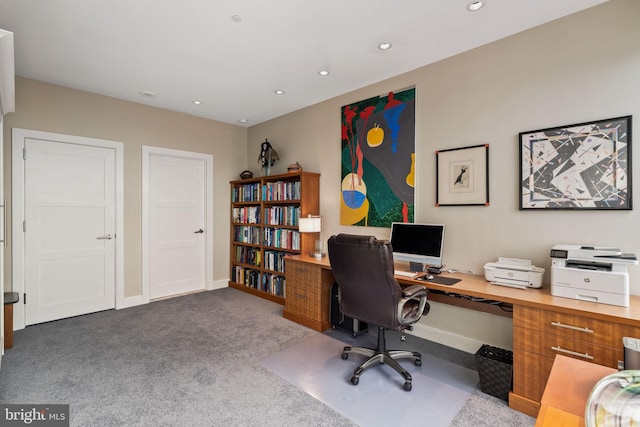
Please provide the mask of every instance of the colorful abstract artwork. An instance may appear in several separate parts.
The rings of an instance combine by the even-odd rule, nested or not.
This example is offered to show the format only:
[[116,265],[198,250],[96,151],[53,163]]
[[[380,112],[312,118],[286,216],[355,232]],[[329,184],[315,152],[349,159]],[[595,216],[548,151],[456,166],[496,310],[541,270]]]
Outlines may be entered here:
[[632,210],[631,185],[631,116],[622,117],[534,131],[520,133],[520,209],[589,209]]
[[340,224],[345,225],[389,227],[392,222],[414,222],[415,141],[415,87],[347,105],[342,107],[341,112],[342,126],[341,185]]

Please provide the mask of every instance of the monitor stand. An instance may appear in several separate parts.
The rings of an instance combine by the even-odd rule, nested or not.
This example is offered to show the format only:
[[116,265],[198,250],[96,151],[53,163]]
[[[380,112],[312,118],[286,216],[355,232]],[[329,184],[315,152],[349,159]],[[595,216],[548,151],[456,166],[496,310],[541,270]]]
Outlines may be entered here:
[[409,271],[416,272],[424,272],[424,266],[422,263],[416,262],[410,262],[409,269]]

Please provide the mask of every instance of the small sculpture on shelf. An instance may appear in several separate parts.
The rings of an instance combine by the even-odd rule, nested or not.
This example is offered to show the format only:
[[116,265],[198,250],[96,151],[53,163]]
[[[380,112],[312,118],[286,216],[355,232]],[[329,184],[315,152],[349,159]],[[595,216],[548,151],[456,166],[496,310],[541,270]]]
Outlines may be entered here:
[[290,173],[301,172],[302,170],[302,166],[297,162],[293,164],[291,164],[289,165],[287,170],[289,174]]
[[253,172],[249,170],[245,170],[240,173],[240,178],[243,179],[249,179],[253,177]]
[[258,159],[263,171],[263,176],[269,176],[271,167],[274,164],[276,160],[279,160],[279,156],[276,150],[270,144],[266,138],[265,140],[261,145],[261,151]]

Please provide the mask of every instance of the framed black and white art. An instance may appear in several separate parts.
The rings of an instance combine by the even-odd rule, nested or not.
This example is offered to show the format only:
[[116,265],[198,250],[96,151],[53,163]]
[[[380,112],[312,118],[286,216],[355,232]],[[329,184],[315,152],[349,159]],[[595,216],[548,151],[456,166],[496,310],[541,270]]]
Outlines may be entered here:
[[520,171],[520,210],[561,209],[586,210],[632,210],[631,159],[631,116],[614,118],[519,133]]
[[456,206],[489,205],[489,144],[472,146],[436,151],[436,206]]

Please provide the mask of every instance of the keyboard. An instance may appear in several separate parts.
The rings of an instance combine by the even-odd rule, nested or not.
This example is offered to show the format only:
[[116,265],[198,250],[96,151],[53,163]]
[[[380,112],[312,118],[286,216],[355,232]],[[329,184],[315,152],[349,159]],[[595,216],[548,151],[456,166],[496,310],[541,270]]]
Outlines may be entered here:
[[415,276],[420,273],[415,272],[399,270],[394,270],[394,275],[402,276],[407,277],[415,277]]

